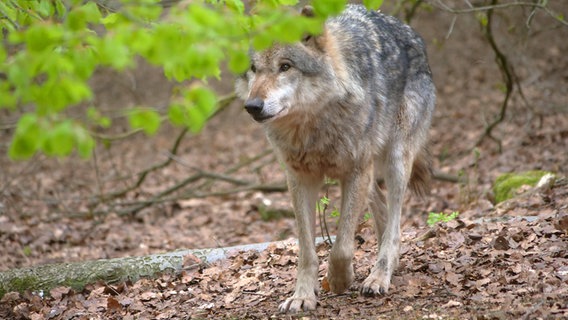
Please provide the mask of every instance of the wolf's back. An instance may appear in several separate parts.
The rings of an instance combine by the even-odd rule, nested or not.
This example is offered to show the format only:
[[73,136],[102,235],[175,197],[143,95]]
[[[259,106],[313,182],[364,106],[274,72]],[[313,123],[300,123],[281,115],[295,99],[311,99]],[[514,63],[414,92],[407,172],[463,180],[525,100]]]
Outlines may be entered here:
[[411,28],[392,16],[388,16],[376,11],[367,11],[363,6],[349,5],[341,15],[328,21],[327,26],[340,46],[341,54],[350,73],[365,85],[380,92],[387,99],[402,95],[406,81],[420,75],[425,75],[431,78],[431,73],[428,64],[425,46],[421,37]]

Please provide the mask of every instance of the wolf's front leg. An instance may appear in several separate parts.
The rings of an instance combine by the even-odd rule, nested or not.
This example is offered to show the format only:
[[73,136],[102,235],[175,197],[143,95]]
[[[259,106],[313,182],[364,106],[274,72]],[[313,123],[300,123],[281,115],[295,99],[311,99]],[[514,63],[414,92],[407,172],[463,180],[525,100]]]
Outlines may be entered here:
[[354,236],[359,216],[367,206],[368,195],[370,190],[373,173],[372,165],[368,165],[361,168],[356,168],[350,176],[342,180],[342,200],[338,233],[334,244],[330,254],[328,267],[327,276],[331,291],[338,294],[342,293],[350,287],[354,279],[353,265],[354,245]]
[[288,184],[292,197],[296,220],[299,242],[299,254],[296,284],[294,294],[283,302],[279,307],[280,312],[293,312],[315,310],[317,303],[317,294],[319,290],[317,277],[318,269],[318,258],[316,253],[314,240],[315,234],[315,208],[317,199],[318,191],[321,185],[322,179],[300,177],[292,173],[288,173]]

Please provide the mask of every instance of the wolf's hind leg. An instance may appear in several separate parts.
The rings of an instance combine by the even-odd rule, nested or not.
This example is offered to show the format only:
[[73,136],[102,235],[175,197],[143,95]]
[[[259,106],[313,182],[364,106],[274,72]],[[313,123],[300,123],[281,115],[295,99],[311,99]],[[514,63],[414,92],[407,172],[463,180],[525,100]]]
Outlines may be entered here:
[[[391,150],[391,154],[387,156],[385,163],[384,170],[386,186],[388,191],[386,209],[384,202],[384,197],[376,185],[375,196],[371,204],[379,241],[379,251],[376,263],[372,269],[370,274],[363,283],[361,290],[362,295],[372,296],[387,293],[390,285],[392,273],[398,265],[400,238],[400,219],[403,201],[411,169],[412,158],[407,151],[399,150]],[[398,146],[402,149],[402,143]]]
[[370,207],[373,217],[378,244],[380,245],[384,233],[387,220],[387,214],[386,199],[384,193],[380,190],[379,182],[375,182],[371,191],[370,198]]

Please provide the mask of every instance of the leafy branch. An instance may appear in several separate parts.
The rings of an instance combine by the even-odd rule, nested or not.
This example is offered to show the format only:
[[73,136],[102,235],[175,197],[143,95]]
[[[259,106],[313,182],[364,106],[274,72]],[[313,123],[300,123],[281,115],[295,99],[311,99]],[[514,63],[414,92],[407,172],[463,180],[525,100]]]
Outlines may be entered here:
[[[95,135],[87,128],[103,120],[106,128],[111,125],[111,119],[97,115],[101,106],[84,107],[95,99],[89,81],[98,68],[105,67],[121,72],[136,65],[136,61],[143,60],[162,69],[167,78],[180,84],[173,89],[171,102],[165,111],[142,105],[126,112],[132,132],[144,131],[148,136],[157,131],[164,119],[197,133],[216,110],[217,95],[207,84],[207,79],[220,77],[222,65],[227,66],[232,73],[239,74],[248,68],[248,50],[251,43],[255,49],[263,49],[275,42],[295,42],[306,32],[315,33],[320,32],[325,18],[342,10],[343,6],[319,0],[313,2],[320,10],[320,15],[313,18],[302,17],[291,6],[297,1],[281,0],[256,2],[247,12],[241,0],[205,1],[122,1],[118,0],[76,1],[61,0],[25,1],[8,0],[0,3],[0,28],[5,36],[0,46],[0,108],[20,113],[8,152],[13,159],[28,159],[37,153],[65,157],[76,151],[85,158],[91,156],[96,144],[95,138],[110,138],[102,134]],[[72,118],[67,115],[71,107],[82,113],[86,108],[91,116]]]

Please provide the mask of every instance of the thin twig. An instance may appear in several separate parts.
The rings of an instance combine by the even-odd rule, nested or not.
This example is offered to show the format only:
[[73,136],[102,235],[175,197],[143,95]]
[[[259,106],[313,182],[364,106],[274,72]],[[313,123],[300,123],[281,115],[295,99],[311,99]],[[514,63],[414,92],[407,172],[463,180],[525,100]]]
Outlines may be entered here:
[[542,10],[557,21],[563,25],[568,26],[568,21],[564,20],[561,16],[557,14],[553,11],[544,3],[518,2],[513,2],[498,4],[497,3],[489,5],[476,7],[472,7],[465,9],[456,9],[452,8],[446,4],[441,0],[435,0],[434,2],[438,7],[444,11],[454,14],[466,14],[487,11],[497,9],[503,9],[511,7],[526,7],[537,8]]
[[119,215],[124,215],[133,214],[155,203],[166,196],[181,189],[190,184],[206,178],[209,181],[185,193],[181,198],[187,199],[192,198],[210,196],[221,196],[246,191],[280,192],[286,191],[286,186],[278,185],[255,185],[249,184],[240,188],[217,192],[207,193],[197,193],[196,190],[200,190],[205,185],[209,185],[222,178],[221,180],[235,182],[235,184],[239,184],[243,182],[236,179],[231,179],[225,176],[236,171],[242,167],[252,163],[271,153],[271,150],[267,150],[261,154],[238,165],[228,170],[223,174],[213,174],[202,171],[185,179],[155,196],[135,207],[124,210],[118,212]]
[[[317,205],[318,211],[319,211],[320,227],[320,231],[323,237],[327,238],[327,242],[331,245],[333,245],[333,241],[330,235],[327,223],[326,215],[326,211],[328,207],[328,205],[327,201],[324,203],[321,202],[323,201],[319,201]],[[325,198],[329,200],[329,185],[326,185],[326,189]],[[322,209],[322,203],[323,207]]]
[[[140,187],[145,180],[149,173],[163,168],[169,165],[173,160],[172,156],[176,155],[181,142],[187,133],[188,131],[188,127],[182,129],[176,139],[173,146],[169,152],[170,156],[164,161],[145,169],[137,174],[139,176],[137,181],[132,185],[122,190],[105,195],[104,199],[113,199],[124,196],[127,193]],[[236,94],[232,93],[219,99],[217,103],[217,109],[208,119],[208,121],[217,115],[236,99]],[[122,139],[130,136],[136,133],[140,132],[140,128],[119,136],[99,136],[103,139],[110,140]]]

